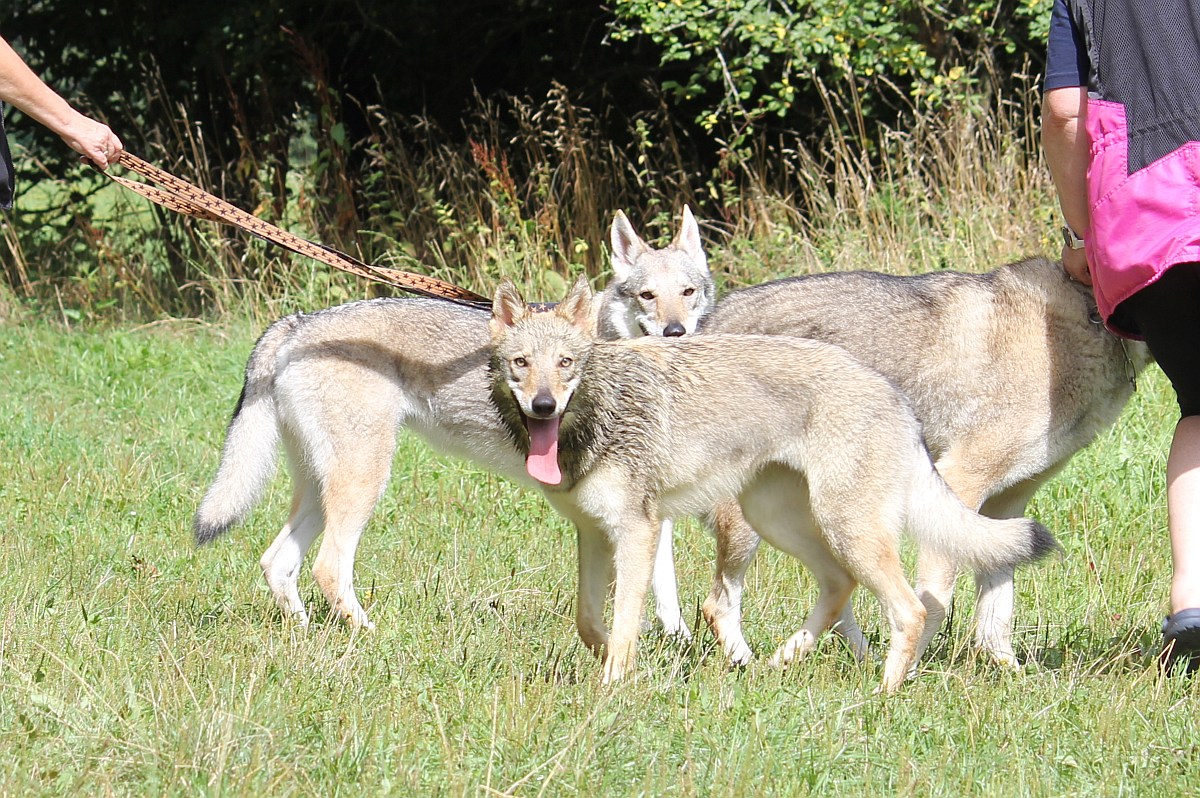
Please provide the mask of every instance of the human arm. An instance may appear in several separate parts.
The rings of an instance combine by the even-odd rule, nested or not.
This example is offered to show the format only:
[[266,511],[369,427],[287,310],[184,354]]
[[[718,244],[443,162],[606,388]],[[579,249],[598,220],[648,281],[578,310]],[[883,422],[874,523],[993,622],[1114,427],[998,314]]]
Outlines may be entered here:
[[[1090,227],[1086,181],[1089,152],[1085,123],[1088,95],[1084,87],[1088,83],[1090,70],[1086,44],[1064,0],[1054,0],[1049,27],[1042,111],[1042,143],[1065,222],[1076,235],[1086,238]],[[1091,284],[1084,248],[1073,249],[1064,243],[1062,254],[1063,267],[1071,277],[1085,284]]]
[[106,168],[123,149],[123,143],[108,126],[85,115],[75,109],[37,76],[4,39],[0,37],[0,99],[9,103],[62,138],[67,145],[102,168]]
[[[1089,144],[1084,127],[1087,104],[1087,89],[1081,86],[1052,89],[1043,95],[1042,118],[1042,143],[1065,222],[1077,235],[1086,239],[1090,227],[1086,179],[1089,157]],[[1087,285],[1092,284],[1084,249],[1072,249],[1064,245],[1062,255],[1064,269],[1075,279]]]

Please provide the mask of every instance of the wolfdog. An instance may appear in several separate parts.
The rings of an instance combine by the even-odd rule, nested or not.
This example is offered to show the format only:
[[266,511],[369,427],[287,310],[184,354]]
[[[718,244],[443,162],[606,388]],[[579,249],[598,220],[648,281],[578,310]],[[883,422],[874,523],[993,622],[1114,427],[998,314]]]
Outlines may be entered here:
[[[266,580],[283,613],[306,625],[308,614],[298,590],[298,577],[306,553],[321,531],[325,533],[313,565],[314,578],[335,612],[356,626],[372,626],[352,587],[355,552],[364,527],[388,482],[398,431],[407,426],[442,451],[469,458],[500,474],[525,480],[522,462],[489,398],[487,367],[489,356],[488,310],[426,299],[390,298],[355,302],[313,313],[290,315],[273,323],[257,342],[246,366],[244,386],[228,429],[218,472],[196,515],[194,529],[198,543],[210,541],[244,518],[258,501],[273,471],[280,440],[295,484],[288,521],[259,560]],[[644,245],[620,212],[613,224],[613,281],[597,301],[597,312],[608,335],[674,335],[693,333],[701,316],[710,310],[715,294],[694,218],[685,207],[680,231],[671,245],[659,250]],[[667,569],[668,584],[659,591],[675,603],[662,605],[662,623],[667,633],[687,633],[678,605],[673,571]]]
[[[937,474],[922,441],[919,424],[905,398],[890,382],[836,345],[778,336],[699,335],[675,341],[651,337],[603,343],[596,334],[591,290],[581,278],[558,308],[538,312],[526,305],[510,282],[501,283],[493,304],[492,398],[528,468],[556,510],[575,524],[578,533],[579,569],[576,628],[584,644],[603,657],[603,681],[617,681],[631,668],[662,518],[708,511],[720,499],[734,497],[753,528],[769,542],[806,563],[820,588],[817,601],[806,623],[774,655],[779,666],[805,654],[841,613],[856,583],[865,584],[879,599],[890,626],[891,640],[881,687],[890,693],[901,684],[914,658],[926,611],[904,576],[898,552],[898,535],[907,528],[921,547],[936,550],[949,562],[992,571],[1034,561],[1058,545],[1043,526],[1027,519],[995,520],[981,517],[963,505]],[[604,601],[615,570],[615,597],[611,635],[604,624]]]
[[[1133,392],[1133,378],[1151,359],[1144,344],[1116,339],[1093,319],[1095,306],[1088,288],[1068,280],[1059,263],[1035,257],[982,274],[945,272],[903,277],[866,272],[831,273],[785,279],[739,290],[725,297],[701,324],[700,332],[799,336],[836,344],[892,381],[906,395],[923,427],[924,438],[942,477],[966,505],[996,519],[1021,516],[1033,494],[1079,450],[1115,420]],[[717,509],[718,566],[712,590],[702,606],[705,617],[729,657],[743,663],[751,655],[739,625],[742,582],[758,541],[732,506]],[[976,645],[999,664],[1016,665],[1011,636],[1014,597],[1012,568],[1003,566],[977,568]],[[952,560],[932,548],[919,557],[917,588],[927,611],[925,631],[918,648],[918,657],[938,630],[952,597],[957,567]],[[861,657],[866,644],[849,612],[838,626]]]

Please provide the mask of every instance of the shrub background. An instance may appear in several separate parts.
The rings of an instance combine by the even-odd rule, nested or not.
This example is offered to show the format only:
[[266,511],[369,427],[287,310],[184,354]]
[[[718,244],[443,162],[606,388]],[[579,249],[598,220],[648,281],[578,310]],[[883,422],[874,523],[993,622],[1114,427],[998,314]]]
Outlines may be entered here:
[[[1002,212],[1022,218],[1047,201],[1034,127],[1048,0],[974,3],[701,1],[588,3],[548,0],[431,4],[417,0],[178,4],[16,0],[0,9],[0,31],[66,96],[112,124],[131,151],[271,221],[369,260],[431,273],[483,290],[504,274],[550,289],[578,270],[597,278],[606,268],[603,231],[618,207],[650,230],[666,231],[683,202],[691,203],[718,244],[741,237],[798,240],[828,266],[843,246],[812,231],[846,223],[848,211],[890,246],[948,213],[969,216],[986,192]],[[76,317],[152,318],[218,312],[232,305],[299,293],[335,300],[367,292],[230,231],[177,218],[111,187],[42,128],[11,112],[7,121],[21,175],[17,209],[2,218],[3,281],[20,300]],[[964,263],[951,252],[912,268]]]

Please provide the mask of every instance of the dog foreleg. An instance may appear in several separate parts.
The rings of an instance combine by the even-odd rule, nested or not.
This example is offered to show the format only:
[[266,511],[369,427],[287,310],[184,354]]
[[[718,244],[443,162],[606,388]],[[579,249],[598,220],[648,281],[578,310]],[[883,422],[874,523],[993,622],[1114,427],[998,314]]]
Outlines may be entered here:
[[720,503],[709,513],[708,520],[716,538],[717,557],[712,587],[702,606],[702,612],[709,627],[729,661],[735,665],[747,665],[753,657],[753,653],[744,637],[741,622],[741,600],[747,571],[754,557],[760,542],[759,536],[746,521],[737,502],[726,501]]
[[603,673],[603,684],[609,684],[623,678],[633,665],[647,591],[651,582],[660,528],[659,519],[636,516],[632,513],[626,513],[627,520],[613,533],[615,572],[613,622],[607,645]]
[[[1016,668],[1020,665],[1012,644],[1012,633],[1015,605],[1014,569],[1008,568],[989,573],[979,572],[975,574],[977,592],[975,642],[979,649],[999,665]],[[1030,499],[1056,469],[1048,470],[1037,477],[1014,486],[984,502],[982,509],[983,514],[995,518],[1014,518],[1023,516]]]
[[578,578],[576,616],[576,628],[581,641],[595,656],[601,656],[608,639],[608,631],[604,618],[605,601],[613,578],[613,553],[610,541],[599,526],[587,519],[576,520],[578,555]]
[[673,553],[673,520],[663,519],[661,529],[654,567],[652,589],[655,597],[656,615],[666,635],[678,637],[685,641],[691,641],[691,633],[683,617],[679,599]]
[[1015,602],[1014,569],[1010,568],[988,573],[976,572],[977,592],[975,641],[978,648],[998,664],[1005,667],[1018,668],[1020,664],[1012,647],[1012,627]]

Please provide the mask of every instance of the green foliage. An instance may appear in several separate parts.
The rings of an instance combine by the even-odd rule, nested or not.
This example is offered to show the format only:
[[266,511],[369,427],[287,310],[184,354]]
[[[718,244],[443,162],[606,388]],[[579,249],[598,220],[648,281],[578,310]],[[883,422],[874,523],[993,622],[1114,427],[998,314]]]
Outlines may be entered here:
[[[298,0],[249,5],[228,0],[167,6],[147,0],[123,2],[119,10],[78,0],[16,0],[0,5],[0,31],[46,80],[73,103],[111,124],[131,151],[270,221],[300,224],[320,242],[354,253],[372,249],[389,234],[368,217],[372,130],[376,113],[443,123],[444,146],[467,147],[458,120],[480,96],[546,97],[556,78],[596,90],[605,83],[578,65],[602,46],[601,7],[558,0],[524,0],[519,5],[432,4],[418,0],[336,0],[319,4]],[[154,230],[126,230],[92,212],[93,196],[105,184],[77,166],[76,156],[48,131],[6,108],[19,176],[18,207],[0,245],[5,276],[16,293],[54,304],[65,290],[70,304],[82,303],[98,289],[93,305],[126,313],[195,315],[227,306],[245,293],[275,293],[291,276],[240,234],[203,235],[154,210]],[[423,188],[436,192],[441,174]]]
[[[403,118],[377,110],[361,148],[367,169],[354,198],[364,221],[352,249],[369,261],[438,276],[487,294],[503,275],[533,286],[547,298],[581,271],[596,279],[607,271],[605,234],[614,208],[623,208],[651,238],[670,235],[682,203],[690,202],[716,243],[730,236],[766,254],[782,241],[787,253],[768,273],[779,275],[822,268],[928,269],[954,267],[985,254],[992,261],[1045,250],[1054,227],[1053,191],[1039,153],[1030,104],[998,95],[911,116],[904,128],[879,127],[871,138],[845,133],[856,114],[829,91],[822,96],[831,118],[831,134],[819,142],[746,136],[713,170],[701,170],[687,160],[688,142],[667,114],[644,114],[626,120],[634,145],[624,149],[606,135],[606,121],[557,88],[540,104],[511,99],[482,105],[462,124],[468,139],[458,145],[426,117]],[[57,224],[40,222],[55,211],[54,197],[70,194],[72,182],[46,179],[23,192],[1,246],[13,293],[35,306],[73,320],[217,314],[246,302],[262,310],[293,302],[309,309],[372,293],[371,286],[228,228],[166,212],[117,186],[101,185],[63,237]],[[326,241],[321,171],[331,167],[308,129],[292,143],[281,206],[264,194],[249,208],[308,238]],[[185,139],[191,157],[166,167],[219,195],[222,186],[206,184],[205,151]],[[740,282],[754,279],[736,266],[727,276]]]
[[678,67],[684,78],[662,83],[679,101],[701,105],[700,124],[710,130],[723,120],[734,126],[766,116],[787,117],[802,102],[811,98],[810,88],[814,81],[836,86],[854,85],[871,107],[877,99],[938,104],[968,95],[975,81],[971,71],[997,48],[1010,55],[1041,47],[1048,22],[1050,0],[927,3],[920,0],[866,0],[854,3],[830,0],[728,2],[724,0],[617,0],[613,36],[622,42],[645,36],[660,49],[662,65]]
[[[1012,67],[1039,55],[1047,0],[831,3],[622,2],[612,10],[560,0],[532,0],[482,11],[417,2],[335,2],[321,7],[294,0],[253,8],[227,1],[166,8],[138,0],[115,12],[75,0],[17,0],[0,10],[0,29],[70,99],[111,122],[133,152],[257,215],[370,261],[431,274],[486,292],[499,276],[515,276],[551,292],[578,271],[596,277],[605,270],[605,228],[617,208],[663,235],[685,201],[709,221],[710,233],[754,232],[785,239],[813,230],[817,215],[868,214],[892,244],[876,255],[892,259],[914,239],[890,232],[974,202],[972,190],[1008,190],[1020,167],[1030,171],[1011,202],[1041,191],[1031,73]],[[21,180],[15,211],[0,218],[0,265],[9,288],[22,300],[67,318],[198,316],[288,296],[329,303],[373,290],[230,229],[175,216],[126,195],[76,163],[62,143],[18,115],[9,119]],[[970,158],[972,144],[980,150],[951,199],[929,194],[938,176],[897,174],[944,171]],[[1002,161],[996,185],[983,186],[987,159]],[[810,242],[828,263],[831,238]],[[663,103],[658,86],[669,88],[679,105]]]

